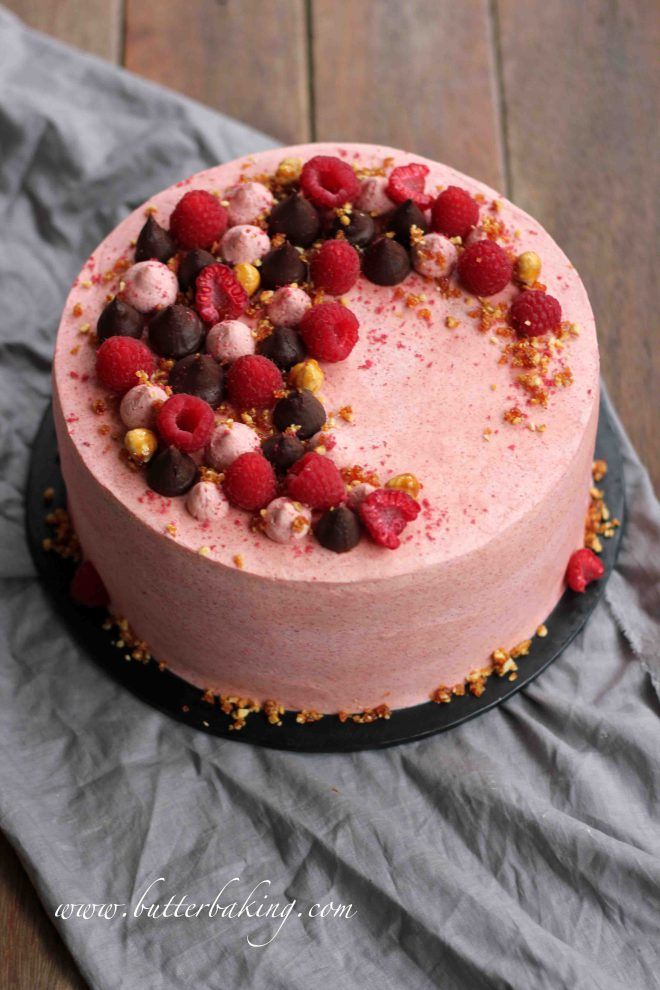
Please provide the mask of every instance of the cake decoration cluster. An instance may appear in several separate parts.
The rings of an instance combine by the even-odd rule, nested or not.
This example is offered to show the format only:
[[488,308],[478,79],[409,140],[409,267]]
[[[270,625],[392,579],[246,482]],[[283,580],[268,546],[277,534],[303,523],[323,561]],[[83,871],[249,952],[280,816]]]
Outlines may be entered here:
[[[548,370],[565,333],[560,304],[539,281],[542,260],[531,250],[515,256],[502,222],[475,196],[458,186],[429,190],[427,165],[420,163],[361,170],[338,157],[318,155],[306,162],[284,158],[273,175],[246,178],[225,190],[190,189],[181,196],[163,227],[150,211],[135,243],[135,261],[121,272],[121,282],[98,318],[96,372],[100,385],[120,398],[119,414],[126,429],[123,454],[129,467],[143,471],[150,490],[166,498],[185,497],[190,516],[207,523],[226,514],[230,506],[251,514],[251,527],[278,543],[298,543],[312,533],[320,545],[339,554],[353,549],[364,536],[383,548],[397,549],[405,528],[420,514],[420,481],[405,473],[383,484],[366,482],[356,465],[338,465],[331,454],[333,439],[321,392],[334,363],[349,361],[360,336],[359,320],[342,298],[362,278],[406,296],[401,285],[413,269],[448,296],[476,295],[480,327],[503,338],[502,361],[517,369],[517,384],[527,395],[527,404],[547,404],[548,388],[571,384],[570,370],[562,365],[550,380]],[[488,301],[512,283],[520,289],[510,306]],[[503,414],[511,426],[529,419],[521,401]],[[353,413],[348,405],[339,414],[350,423]],[[408,295],[405,305],[416,307],[421,300]]]

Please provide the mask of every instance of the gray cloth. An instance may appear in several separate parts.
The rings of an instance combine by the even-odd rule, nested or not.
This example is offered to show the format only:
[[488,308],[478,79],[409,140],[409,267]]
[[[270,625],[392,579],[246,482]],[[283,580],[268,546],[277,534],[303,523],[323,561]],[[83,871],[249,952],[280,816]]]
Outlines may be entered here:
[[[59,314],[70,282],[91,248],[131,207],[181,176],[271,143],[242,125],[23,29],[13,17],[0,10],[0,181],[2,301],[0,407],[2,636],[0,644],[0,824],[22,858],[51,917],[61,903],[125,902],[115,919],[55,919],[89,984],[98,990],[322,988],[339,982],[350,988],[646,989],[658,984],[659,784],[657,561],[659,513],[645,472],[621,428],[629,517],[619,561],[601,604],[578,639],[541,678],[505,705],[451,732],[384,752],[320,756],[279,753],[203,736],[152,711],[106,677],[75,644],[40,586],[24,540],[23,496],[30,446],[50,393],[49,368]],[[273,939],[281,920],[241,917],[153,918],[132,914],[141,893],[156,878],[165,878],[147,902],[176,895],[207,903],[225,886],[220,903],[243,902],[260,880],[259,903],[297,902]],[[310,918],[309,907],[330,902],[353,905],[348,918]]]

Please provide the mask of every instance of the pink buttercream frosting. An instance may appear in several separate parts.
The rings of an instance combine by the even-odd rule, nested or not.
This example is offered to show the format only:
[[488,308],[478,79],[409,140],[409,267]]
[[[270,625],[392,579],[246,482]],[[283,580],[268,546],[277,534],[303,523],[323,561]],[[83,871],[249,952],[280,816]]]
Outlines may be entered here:
[[[478,301],[462,292],[445,294],[435,283],[413,272],[399,288],[381,288],[360,279],[344,298],[360,321],[360,339],[346,362],[324,366],[323,401],[329,411],[351,405],[352,423],[335,416],[333,458],[377,472],[382,480],[409,471],[423,482],[420,517],[406,528],[400,549],[387,551],[364,538],[350,554],[333,554],[311,539],[282,545],[251,529],[246,514],[234,509],[202,523],[187,512],[184,499],[165,499],[148,490],[143,474],[129,471],[118,456],[118,443],[102,433],[91,402],[104,394],[94,377],[94,347],[79,345],[81,323],[95,321],[114,285],[94,278],[133,258],[131,246],[145,221],[143,208],[128,216],[93,253],[71,291],[59,329],[54,366],[55,411],[60,452],[71,512],[83,546],[108,587],[114,610],[128,619],[157,657],[195,684],[227,693],[274,699],[291,708],[358,709],[385,703],[395,708],[425,701],[437,686],[458,684],[497,647],[509,648],[531,635],[560,599],[567,557],[581,544],[598,412],[598,353],[593,315],[581,279],[565,255],[537,222],[488,187],[441,164],[388,148],[354,144],[327,144],[275,150],[210,169],[149,199],[157,220],[167,226],[174,205],[190,183],[223,195],[242,178],[275,171],[281,158],[329,154],[366,168],[420,161],[429,166],[428,190],[456,184],[483,198],[483,212],[496,200],[498,217],[515,235],[516,251],[535,250],[543,260],[542,281],[561,304],[565,320],[580,326],[557,357],[571,366],[573,386],[553,389],[547,408],[529,405],[515,378],[521,371],[499,361],[506,341],[481,327]],[[520,405],[528,423],[514,426],[504,420],[505,409]],[[110,406],[104,421],[121,434],[119,414]],[[511,285],[489,303],[507,302],[518,291]],[[423,300],[408,306],[408,296]]]

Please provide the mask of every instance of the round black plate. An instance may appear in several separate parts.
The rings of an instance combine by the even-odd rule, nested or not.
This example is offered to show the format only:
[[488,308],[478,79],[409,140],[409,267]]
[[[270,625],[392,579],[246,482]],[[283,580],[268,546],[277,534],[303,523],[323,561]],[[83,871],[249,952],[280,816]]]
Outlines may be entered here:
[[[50,407],[45,413],[34,443],[27,489],[27,533],[31,552],[46,586],[74,636],[100,666],[142,700],[175,719],[209,734],[281,749],[314,752],[344,752],[383,747],[418,739],[450,728],[491,709],[525,686],[555,660],[580,630],[599,599],[615,561],[621,537],[621,527],[611,539],[603,541],[602,559],[607,572],[601,581],[592,583],[583,595],[567,591],[547,620],[548,636],[542,639],[535,637],[530,655],[520,661],[517,681],[491,676],[480,699],[469,694],[454,699],[448,704],[427,703],[393,711],[391,717],[368,724],[342,723],[335,716],[326,716],[318,722],[300,725],[291,711],[284,714],[282,726],[272,726],[261,713],[249,716],[242,731],[230,731],[230,718],[215,705],[204,702],[199,689],[166,670],[161,672],[156,663],[125,662],[122,652],[112,645],[113,634],[102,629],[105,613],[75,607],[67,592],[74,566],[42,548],[42,540],[51,533],[44,519],[50,507],[66,505],[66,493],[59,467],[53,419]],[[604,484],[607,504],[613,516],[623,521],[624,501],[622,461],[613,427],[606,410],[601,404],[596,453],[609,464]],[[52,487],[55,493],[51,506],[45,506],[43,492]]]

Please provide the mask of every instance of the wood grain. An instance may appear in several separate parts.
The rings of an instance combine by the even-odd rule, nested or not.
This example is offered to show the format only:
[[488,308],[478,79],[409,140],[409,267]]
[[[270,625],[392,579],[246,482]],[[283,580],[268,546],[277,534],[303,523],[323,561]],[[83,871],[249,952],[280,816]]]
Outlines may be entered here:
[[8,990],[85,990],[86,986],[68,952],[45,913],[25,872],[5,838],[0,834],[0,988]]
[[407,0],[360,0],[338,3],[333,0],[316,0],[311,4],[313,43],[315,136],[319,140],[353,140],[393,145],[446,162],[504,190],[504,174],[494,57],[487,0]]
[[597,319],[604,377],[624,423],[658,486],[660,482],[660,448],[658,440],[658,409],[660,336],[658,331],[656,262],[658,226],[657,198],[658,51],[660,47],[660,8],[653,0],[619,3],[596,0],[525,0],[501,0],[497,9],[512,198],[544,223],[575,264],[587,287]]
[[309,89],[307,83],[307,26],[304,0],[185,0],[185,18],[178,3],[150,4],[140,0],[126,0],[125,64],[127,68],[194,98],[288,143],[309,140]]
[[122,46],[122,0],[73,0],[3,0],[4,4],[29,25],[57,39],[114,62],[120,61]]

